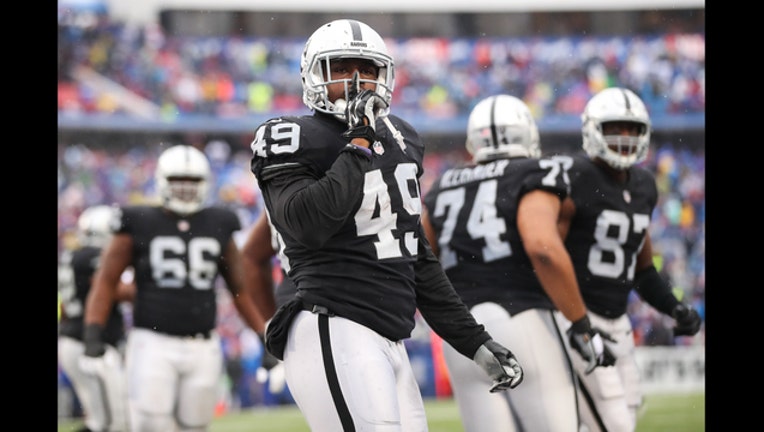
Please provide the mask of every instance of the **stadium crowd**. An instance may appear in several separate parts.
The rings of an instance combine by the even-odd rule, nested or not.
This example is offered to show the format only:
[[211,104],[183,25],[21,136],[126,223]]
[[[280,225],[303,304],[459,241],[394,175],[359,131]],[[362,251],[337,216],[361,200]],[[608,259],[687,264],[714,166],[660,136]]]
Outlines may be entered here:
[[[612,86],[623,86],[634,90],[646,104],[654,119],[669,114],[691,114],[705,112],[705,34],[683,33],[646,36],[479,38],[422,38],[385,40],[396,59],[396,90],[393,100],[397,113],[404,116],[424,115],[433,118],[451,118],[468,113],[476,101],[493,94],[504,93],[518,96],[527,102],[536,120],[548,115],[579,115],[589,98],[600,89]],[[159,26],[135,27],[106,20],[92,27],[59,26],[59,112],[71,115],[96,112],[116,113],[125,112],[114,92],[104,88],[82,85],[73,76],[77,67],[84,66],[119,84],[156,105],[166,121],[193,114],[235,117],[272,112],[287,113],[303,112],[299,74],[299,55],[305,40],[296,38],[254,37],[181,37],[165,34]]]

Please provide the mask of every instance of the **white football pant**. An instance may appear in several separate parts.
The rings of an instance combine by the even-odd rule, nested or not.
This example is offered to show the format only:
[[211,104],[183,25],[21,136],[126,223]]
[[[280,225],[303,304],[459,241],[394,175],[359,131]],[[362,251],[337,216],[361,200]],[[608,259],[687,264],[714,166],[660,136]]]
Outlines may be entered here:
[[76,394],[82,406],[85,426],[94,431],[124,432],[128,431],[127,418],[125,374],[121,355],[115,347],[106,344],[106,353],[101,358],[93,358],[84,356],[84,345],[81,341],[61,335],[58,340],[58,354],[60,365],[72,383]]
[[[605,430],[599,425],[604,424],[608,432],[633,432],[636,428],[636,424],[643,397],[640,382],[640,373],[636,362],[634,337],[630,321],[626,314],[614,319],[605,318],[590,311],[589,315],[592,327],[598,328],[610,334],[616,341],[615,343],[602,339],[617,359],[613,367],[596,367],[590,375],[585,375],[586,363],[576,351],[568,348],[577,374],[582,382],[579,393],[579,406],[581,418],[588,431],[596,432]],[[566,330],[571,324],[563,318],[559,320],[561,332]],[[588,399],[593,400],[594,406],[589,403]]]
[[576,407],[576,390],[563,342],[557,330],[552,310],[530,309],[512,317],[503,307],[495,303],[485,302],[474,306],[471,311],[477,322],[482,324],[495,340],[510,350],[515,356],[523,369],[524,379],[518,387],[501,392],[489,393],[493,381],[475,362],[463,356],[443,341],[443,353],[465,432],[512,432],[516,431],[549,432],[577,432],[579,423]]
[[[356,432],[424,432],[428,427],[422,397],[403,342],[394,342],[366,327],[341,317],[328,317],[301,310],[291,324],[284,356],[284,364],[286,380],[293,397],[304,416],[312,432],[336,432],[344,430],[342,421],[353,423]],[[329,346],[336,372],[327,371],[322,352],[322,341]],[[323,320],[328,320],[329,340],[320,338],[319,317]],[[339,383],[334,394],[330,390],[330,382]]]
[[128,335],[126,350],[126,365],[131,426],[133,432],[206,431],[214,416],[215,408],[220,395],[220,384],[223,371],[223,354],[219,336],[213,331],[210,338],[176,337],[141,328],[133,328]]

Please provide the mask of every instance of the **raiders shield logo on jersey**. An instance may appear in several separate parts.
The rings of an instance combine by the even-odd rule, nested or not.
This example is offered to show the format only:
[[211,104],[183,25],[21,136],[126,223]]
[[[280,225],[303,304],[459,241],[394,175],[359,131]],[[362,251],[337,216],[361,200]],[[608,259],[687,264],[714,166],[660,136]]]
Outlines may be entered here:
[[177,226],[179,231],[184,232],[188,231],[190,227],[190,226],[189,222],[183,219],[182,219],[178,221]]
[[631,196],[628,190],[624,190],[623,192],[623,196],[624,200],[626,203],[630,203],[631,201]]

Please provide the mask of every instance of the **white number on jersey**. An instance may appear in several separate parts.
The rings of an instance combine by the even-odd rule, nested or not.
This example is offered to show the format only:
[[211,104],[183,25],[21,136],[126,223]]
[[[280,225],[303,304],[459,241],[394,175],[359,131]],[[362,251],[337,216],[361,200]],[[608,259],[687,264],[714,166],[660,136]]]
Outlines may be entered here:
[[[472,239],[484,238],[486,245],[482,250],[483,262],[489,262],[506,257],[511,256],[512,252],[509,242],[500,240],[500,235],[506,232],[506,224],[505,219],[499,216],[496,208],[497,180],[492,179],[480,182],[467,222],[466,228]],[[457,221],[458,214],[465,203],[465,187],[460,187],[439,193],[436,201],[434,213],[435,218],[446,215],[438,242],[440,253],[440,260],[443,267],[447,269],[457,264],[456,253],[449,246]]]
[[[623,274],[625,266],[625,253],[622,246],[628,239],[630,225],[634,233],[642,234],[646,231],[650,222],[649,214],[635,214],[633,224],[630,223],[629,216],[623,212],[611,210],[604,210],[598,218],[594,234],[596,242],[590,249],[587,267],[593,275],[611,278],[617,278]],[[644,235],[642,241],[632,256],[626,276],[628,280],[633,280],[636,266],[636,257],[644,243]],[[613,263],[602,260],[605,252],[610,252],[614,258]],[[616,232],[616,237],[609,237],[608,232]]]
[[58,268],[58,289],[63,310],[66,316],[70,318],[78,317],[83,315],[84,309],[82,302],[76,297],[76,289],[74,273],[70,263],[71,259],[71,255],[68,251],[63,253],[61,263]]
[[[378,241],[374,242],[378,259],[396,258],[403,256],[402,247],[405,247],[412,256],[416,256],[418,243],[415,232],[404,232],[402,238],[403,246],[393,235],[393,230],[397,230],[397,213],[392,212],[391,199],[388,189],[380,170],[373,170],[366,173],[363,188],[364,194],[361,205],[355,216],[357,236],[377,236]],[[250,146],[256,156],[267,158],[265,132],[270,125],[271,137],[277,143],[270,146],[270,151],[275,154],[293,153],[299,149],[300,125],[290,122],[268,122],[257,129],[255,137]],[[396,167],[395,178],[403,203],[403,207],[409,215],[421,215],[421,200],[419,196],[412,196],[408,187],[412,183],[418,191],[416,163],[401,163]],[[379,214],[374,218],[375,207],[379,209]],[[280,144],[283,140],[287,144]]]
[[[253,152],[256,156],[263,157],[267,156],[265,149],[266,141],[263,137],[268,125],[271,125],[270,129],[272,139],[278,141],[269,148],[274,154],[293,153],[298,149],[299,143],[300,125],[292,122],[282,123],[277,123],[273,124],[269,122],[264,124],[256,130],[255,137],[250,146]],[[287,144],[280,144],[283,140]]]
[[[213,260],[208,260],[204,256],[221,256],[220,244],[214,238],[204,237],[191,238],[187,248],[185,242],[178,236],[157,236],[150,242],[150,261],[154,279],[158,287],[167,288],[181,288],[188,282],[194,289],[208,290],[213,288],[218,264]],[[185,262],[181,257],[186,256]]]
[[[402,256],[401,243],[394,238],[392,231],[397,229],[397,213],[392,212],[390,196],[388,190],[388,185],[384,182],[382,174],[379,168],[365,173],[363,189],[364,193],[361,205],[355,216],[356,229],[359,236],[377,235],[378,241],[374,242],[378,259],[396,258]],[[416,177],[417,168],[415,163],[402,163],[397,166],[395,171],[396,183],[403,201],[403,208],[410,215],[419,215],[421,211],[421,200],[411,195],[408,186],[412,181],[418,191],[419,189]],[[403,232],[403,243],[410,255],[417,256],[417,239],[414,232]],[[375,207],[379,209],[379,214],[374,218]]]

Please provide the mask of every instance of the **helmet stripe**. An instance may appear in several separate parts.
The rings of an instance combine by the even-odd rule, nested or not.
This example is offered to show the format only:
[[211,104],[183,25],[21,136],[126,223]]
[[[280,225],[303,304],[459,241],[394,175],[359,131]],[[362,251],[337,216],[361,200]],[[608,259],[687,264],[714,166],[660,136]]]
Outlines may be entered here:
[[492,144],[495,149],[498,149],[498,144],[499,146],[496,123],[496,113],[498,98],[494,97],[491,102],[490,119],[490,125],[492,140]]
[[350,24],[353,38],[353,40],[358,41],[363,41],[362,34],[360,25],[357,21],[353,20],[348,20],[349,24]]
[[631,112],[630,100],[629,99],[628,95],[625,90],[621,89],[622,91],[623,96],[625,100],[625,104],[626,110],[627,112]]

